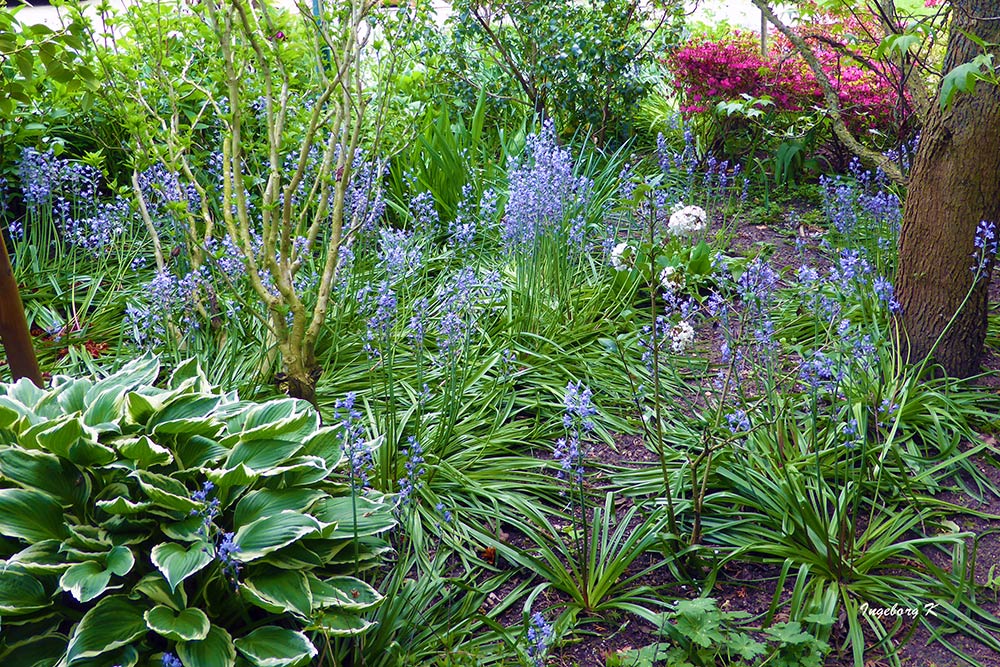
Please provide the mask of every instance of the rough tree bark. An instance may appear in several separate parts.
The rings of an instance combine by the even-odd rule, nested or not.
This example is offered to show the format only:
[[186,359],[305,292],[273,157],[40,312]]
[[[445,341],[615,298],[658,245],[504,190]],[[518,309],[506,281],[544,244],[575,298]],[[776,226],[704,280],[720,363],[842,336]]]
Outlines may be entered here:
[[[936,103],[929,110],[912,168],[900,236],[896,294],[903,308],[902,321],[906,337],[899,341],[900,350],[914,363],[931,354],[950,376],[966,377],[977,373],[986,333],[988,274],[973,287],[974,274],[971,270],[975,231],[982,219],[1000,224],[1000,87],[980,82],[974,93],[959,93],[944,112]],[[995,58],[1000,59],[1000,0],[953,0],[953,14],[944,71],[974,59],[982,50],[965,35],[974,35],[988,43]]]

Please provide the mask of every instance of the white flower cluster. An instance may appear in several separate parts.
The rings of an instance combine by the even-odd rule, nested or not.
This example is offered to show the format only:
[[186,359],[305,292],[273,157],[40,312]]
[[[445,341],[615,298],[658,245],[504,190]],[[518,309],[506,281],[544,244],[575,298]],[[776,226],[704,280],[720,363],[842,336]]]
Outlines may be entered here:
[[683,287],[684,283],[683,275],[675,267],[667,265],[662,270],[659,277],[661,286],[665,292],[672,293]]
[[693,345],[695,337],[695,332],[692,326],[686,321],[682,320],[671,329],[671,348],[674,353],[681,354]]
[[614,246],[611,252],[611,265],[617,271],[623,271],[631,268],[634,262],[635,250],[625,242],[621,242]]
[[691,236],[705,229],[706,225],[707,217],[705,210],[698,206],[688,205],[677,210],[669,217],[668,229],[671,234],[675,236]]

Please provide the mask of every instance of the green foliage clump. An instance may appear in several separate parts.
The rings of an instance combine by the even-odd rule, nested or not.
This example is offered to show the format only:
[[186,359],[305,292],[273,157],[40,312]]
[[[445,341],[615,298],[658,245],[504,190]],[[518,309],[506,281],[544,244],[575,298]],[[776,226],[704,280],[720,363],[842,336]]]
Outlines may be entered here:
[[381,595],[352,574],[377,564],[389,545],[377,536],[395,525],[390,506],[377,494],[358,495],[338,480],[345,457],[338,428],[320,428],[318,414],[304,401],[285,399],[256,404],[212,388],[194,360],[178,366],[161,389],[153,385],[161,372],[157,359],[146,355],[101,380],[57,376],[48,391],[23,381],[0,388],[0,532],[0,607],[4,636],[0,659],[4,664],[135,665],[175,653],[186,667],[233,667],[239,654],[251,665],[302,665],[319,652],[307,632],[327,637],[363,633],[369,625],[359,614],[379,604]]
[[669,641],[656,643],[637,649],[630,649],[611,654],[607,661],[608,667],[653,667],[660,664],[669,667],[713,667],[721,663],[735,667],[764,664],[780,667],[820,667],[830,647],[824,642],[803,630],[799,622],[782,622],[764,630],[764,642],[758,640],[746,628],[735,625],[749,616],[744,612],[729,612],[721,610],[713,597],[677,601],[674,610],[660,614],[660,632]]
[[460,81],[476,80],[480,71],[493,72],[495,87],[489,91],[525,101],[535,114],[555,117],[567,132],[583,131],[591,133],[599,143],[626,139],[633,108],[647,94],[652,80],[644,72],[665,45],[677,39],[681,23],[680,3],[650,3],[650,8],[634,0],[603,0],[587,3],[573,3],[560,0],[521,0],[517,2],[484,2],[480,0],[460,0],[454,3],[452,66],[461,73]]

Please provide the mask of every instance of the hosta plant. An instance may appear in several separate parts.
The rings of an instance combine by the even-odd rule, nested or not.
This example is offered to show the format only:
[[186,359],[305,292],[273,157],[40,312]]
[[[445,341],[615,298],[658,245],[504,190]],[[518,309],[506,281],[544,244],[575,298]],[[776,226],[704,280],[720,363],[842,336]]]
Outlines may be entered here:
[[255,404],[211,387],[195,361],[183,363],[159,386],[153,386],[161,371],[156,358],[146,357],[101,380],[56,377],[45,391],[23,380],[0,389],[0,664],[49,667],[167,664],[189,667],[291,667],[307,664],[317,655],[315,637],[361,633],[368,627],[361,614],[381,601],[379,593],[352,574],[375,564],[388,547],[378,536],[394,525],[390,504],[377,495],[358,495],[344,480],[340,430],[321,426],[318,414],[304,401],[288,398]]

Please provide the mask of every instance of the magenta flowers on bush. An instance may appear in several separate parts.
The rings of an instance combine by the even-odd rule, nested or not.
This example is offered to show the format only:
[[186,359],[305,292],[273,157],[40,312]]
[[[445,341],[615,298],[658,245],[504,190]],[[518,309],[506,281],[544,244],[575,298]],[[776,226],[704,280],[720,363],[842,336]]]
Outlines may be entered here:
[[[769,97],[777,111],[806,111],[823,105],[823,96],[814,74],[788,41],[779,35],[774,35],[769,55],[761,55],[757,35],[735,32],[721,41],[705,40],[691,42],[671,55],[667,61],[682,96],[681,111],[688,114],[710,111],[718,102],[738,100],[744,95],[756,98]],[[818,46],[814,50],[824,70],[834,87],[846,122],[851,129],[856,131],[900,123],[894,111],[900,106],[898,91],[890,84],[894,78],[889,68],[873,69],[864,67],[827,46]]]

